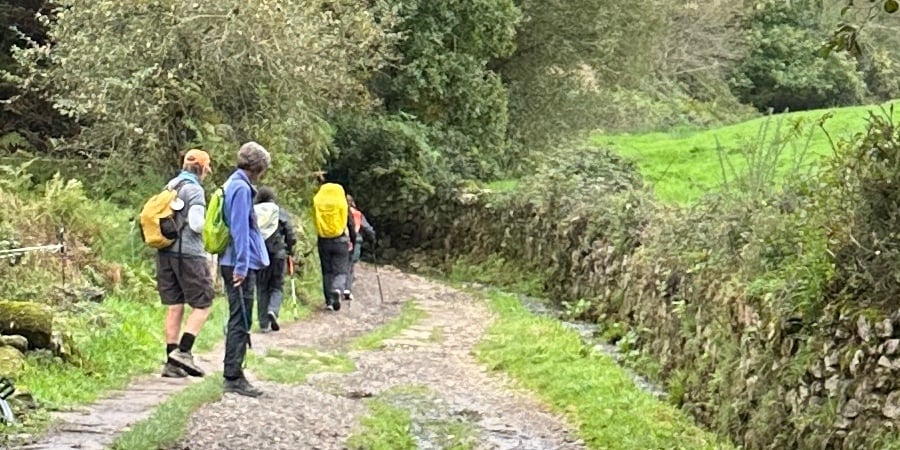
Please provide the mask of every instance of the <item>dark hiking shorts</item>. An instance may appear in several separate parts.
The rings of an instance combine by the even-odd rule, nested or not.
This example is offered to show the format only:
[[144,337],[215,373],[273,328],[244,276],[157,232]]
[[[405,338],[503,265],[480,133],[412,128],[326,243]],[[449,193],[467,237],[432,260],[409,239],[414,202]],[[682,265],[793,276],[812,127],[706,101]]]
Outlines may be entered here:
[[182,257],[179,271],[179,258],[175,255],[158,253],[157,260],[157,288],[163,305],[169,306],[187,304],[193,308],[202,309],[210,307],[214,298],[214,292],[213,281],[205,258],[187,257]]

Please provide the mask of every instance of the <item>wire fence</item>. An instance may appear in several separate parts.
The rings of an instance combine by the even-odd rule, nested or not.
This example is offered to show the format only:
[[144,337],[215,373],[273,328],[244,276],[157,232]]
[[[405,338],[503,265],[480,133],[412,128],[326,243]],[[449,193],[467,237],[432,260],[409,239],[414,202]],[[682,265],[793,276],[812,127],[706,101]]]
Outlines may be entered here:
[[65,268],[68,257],[67,248],[65,237],[66,228],[62,227],[57,231],[57,242],[54,244],[49,244],[33,246],[4,249],[0,249],[0,260],[9,260],[11,265],[16,265],[21,262],[23,256],[33,253],[50,253],[54,252],[58,253],[60,260],[60,266],[62,285],[66,286],[66,272]]

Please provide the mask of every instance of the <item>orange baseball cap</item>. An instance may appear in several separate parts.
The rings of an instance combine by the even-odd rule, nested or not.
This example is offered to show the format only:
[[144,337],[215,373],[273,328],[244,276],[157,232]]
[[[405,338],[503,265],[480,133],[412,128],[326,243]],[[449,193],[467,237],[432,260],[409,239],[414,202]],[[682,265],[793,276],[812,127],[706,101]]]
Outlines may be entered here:
[[211,160],[210,155],[206,152],[202,150],[198,149],[191,149],[185,154],[184,159],[184,164],[192,163],[199,164],[211,172]]

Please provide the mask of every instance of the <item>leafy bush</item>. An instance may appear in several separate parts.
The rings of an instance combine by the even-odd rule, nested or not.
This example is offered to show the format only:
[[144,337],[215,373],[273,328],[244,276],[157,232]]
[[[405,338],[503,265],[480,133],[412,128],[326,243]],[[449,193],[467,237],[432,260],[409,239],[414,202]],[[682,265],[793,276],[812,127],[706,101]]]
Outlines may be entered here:
[[900,287],[900,247],[897,240],[897,222],[900,217],[900,193],[896,187],[900,179],[900,129],[891,118],[873,114],[868,132],[857,142],[844,146],[839,159],[832,165],[831,182],[842,187],[839,207],[850,215],[844,221],[833,223],[834,238],[841,244],[835,250],[838,273],[833,286],[836,296],[857,299],[862,302],[887,306],[896,306]]
[[750,103],[762,110],[773,109],[778,112],[786,110],[805,110],[826,107],[857,104],[863,101],[867,91],[862,74],[857,68],[857,62],[850,55],[834,53],[824,57],[820,55],[821,42],[825,34],[819,24],[814,3],[810,1],[788,2],[767,0],[759,2],[756,10],[749,20],[749,39],[750,53],[735,69],[733,84],[736,93],[743,102]]
[[129,248],[128,216],[106,201],[89,199],[81,183],[72,179],[64,179],[57,175],[41,185],[33,185],[26,164],[16,168],[0,166],[10,176],[0,182],[0,205],[6,213],[0,220],[0,241],[8,241],[8,247],[23,247],[56,244],[58,240],[57,232],[62,229],[67,252],[65,260],[60,259],[60,252],[39,252],[25,255],[17,265],[0,264],[0,284],[11,297],[48,302],[59,300],[57,293],[64,275],[68,284],[76,288],[95,287],[114,288],[132,273],[122,267],[129,257],[127,252]]
[[424,203],[435,193],[435,185],[443,179],[453,179],[453,175],[447,168],[447,159],[436,146],[433,132],[422,123],[407,115],[388,116],[344,116],[335,120],[336,126],[335,145],[338,156],[331,162],[331,173],[341,181],[357,198],[359,203],[372,217],[388,217],[396,215],[413,205]]
[[53,15],[41,15],[51,43],[18,49],[15,54],[23,73],[17,80],[22,87],[43,92],[63,114],[87,125],[77,137],[59,141],[57,147],[71,155],[89,156],[104,164],[110,190],[127,191],[136,180],[123,176],[147,167],[157,169],[178,168],[180,153],[190,147],[205,147],[212,155],[217,174],[225,174],[239,143],[256,139],[275,155],[273,170],[287,187],[323,162],[331,131],[321,118],[335,109],[366,108],[371,102],[364,85],[367,75],[380,66],[390,39],[379,22],[391,23],[391,12],[354,0],[303,2],[299,1],[219,2],[138,2],[112,0],[104,1],[52,1]]
[[405,36],[397,45],[398,61],[380,71],[375,77],[374,90],[383,100],[384,108],[389,117],[402,113],[414,116],[417,122],[429,128],[440,143],[440,150],[447,157],[448,168],[462,177],[487,178],[497,174],[507,145],[507,90],[497,73],[486,66],[489,60],[507,57],[513,50],[517,23],[521,13],[512,0],[479,0],[440,2],[425,0],[402,0],[393,6],[400,20],[391,30]]
[[878,99],[889,100],[900,98],[900,58],[900,54],[894,49],[889,50],[877,48],[867,54],[867,58],[863,60],[863,66],[867,84],[871,93]]

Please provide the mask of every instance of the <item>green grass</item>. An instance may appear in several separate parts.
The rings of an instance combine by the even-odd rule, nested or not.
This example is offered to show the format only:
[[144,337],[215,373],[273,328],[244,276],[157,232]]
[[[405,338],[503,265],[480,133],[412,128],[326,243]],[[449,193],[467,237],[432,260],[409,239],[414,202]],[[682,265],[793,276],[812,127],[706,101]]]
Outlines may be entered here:
[[536,316],[527,311],[515,297],[495,292],[490,294],[491,307],[499,316],[476,349],[477,358],[491,369],[508,373],[525,387],[534,391],[556,410],[566,413],[591,449],[710,449],[733,448],[713,435],[700,429],[684,414],[672,406],[659,401],[637,387],[627,373],[606,356],[593,353],[585,347],[576,333],[567,329],[553,319]]
[[[76,347],[81,353],[83,361],[81,365],[65,363],[45,353],[29,353],[27,369],[19,378],[17,384],[31,393],[44,408],[63,408],[92,402],[105,392],[124,387],[136,375],[161,369],[165,350],[162,326],[165,312],[163,306],[113,296],[86,312],[78,315],[68,321]],[[210,321],[197,338],[196,349],[201,352],[210,349],[222,336],[220,329],[213,325],[222,323],[225,313],[224,301],[216,299]]]
[[543,296],[543,281],[539,276],[528,274],[522,270],[521,266],[499,255],[491,255],[481,261],[476,261],[465,257],[455,260],[449,271],[447,277],[449,281],[458,284],[476,282],[486,285],[502,287],[515,292],[535,296]]
[[785,172],[792,159],[805,149],[811,163],[833,151],[827,135],[817,126],[816,121],[827,113],[834,115],[825,122],[824,127],[835,141],[850,137],[856,133],[864,131],[869,111],[880,113],[878,105],[824,110],[805,111],[759,118],[725,127],[702,131],[684,131],[613,135],[598,135],[591,138],[594,144],[612,147],[622,154],[634,160],[647,181],[653,184],[657,196],[664,201],[675,203],[688,203],[721,186],[722,174],[717,141],[738,172],[746,166],[744,159],[738,153],[759,144],[760,130],[768,123],[769,129],[765,141],[772,143],[780,122],[780,132],[785,133],[796,122],[799,127],[799,137],[786,147],[780,162],[780,169]]
[[355,364],[346,355],[321,352],[313,349],[294,349],[287,351],[276,349],[269,349],[263,358],[252,353],[248,353],[248,366],[253,369],[254,373],[262,379],[285,384],[300,384],[305,383],[307,376],[313,373],[329,372],[336,373],[348,373],[355,370]]
[[433,414],[443,408],[436,401],[436,393],[424,386],[416,385],[402,385],[390,389],[367,401],[368,412],[346,444],[352,450],[398,449],[414,449],[419,448],[416,443],[417,439],[427,442],[429,448],[439,448],[447,450],[469,450],[475,448],[477,434],[472,424],[466,421],[454,417],[435,418]]
[[370,332],[354,340],[350,347],[356,350],[373,350],[381,347],[384,341],[398,335],[404,330],[413,325],[426,316],[426,312],[417,307],[413,301],[408,301],[403,304],[400,315],[386,324],[381,326]]
[[[164,361],[164,346],[163,325],[165,310],[155,298],[140,300],[111,296],[98,305],[90,305],[88,310],[71,316],[64,323],[64,328],[72,334],[76,347],[82,355],[82,365],[65,363],[45,353],[30,353],[27,358],[28,365],[16,384],[31,393],[42,407],[50,409],[62,409],[92,402],[108,391],[125,387],[135,376],[160,370]],[[197,338],[194,351],[198,353],[209,351],[223,339],[222,327],[227,316],[227,301],[221,296],[216,298],[209,318]],[[304,303],[297,305],[287,301],[283,309],[284,323],[307,317],[311,309]],[[302,282],[308,284],[305,276]]]
[[112,449],[123,450],[154,450],[168,447],[178,442],[185,434],[188,421],[192,413],[205,404],[220,400],[222,393],[222,386],[221,379],[216,373],[207,377],[201,382],[189,386],[160,405],[150,417],[134,425],[127,431],[118,437],[112,445]]
[[396,407],[382,401],[374,399],[366,401],[369,412],[361,421],[359,430],[350,437],[346,444],[349,449],[354,450],[415,450],[417,447],[412,432],[412,420],[409,412],[401,408]]

